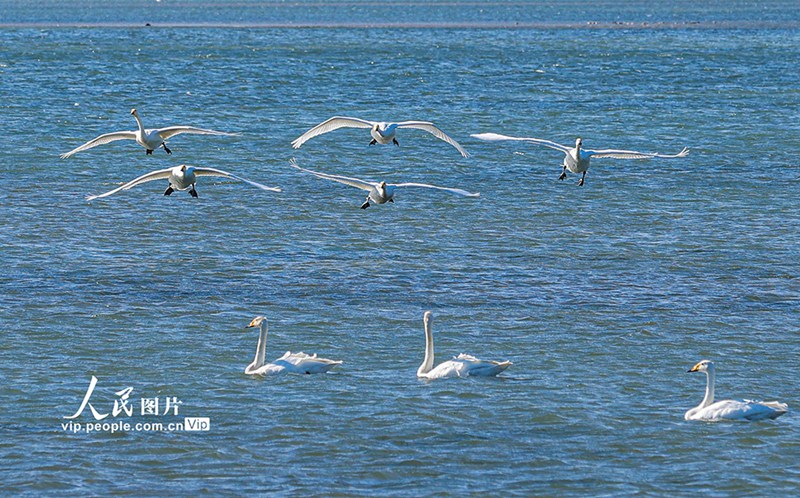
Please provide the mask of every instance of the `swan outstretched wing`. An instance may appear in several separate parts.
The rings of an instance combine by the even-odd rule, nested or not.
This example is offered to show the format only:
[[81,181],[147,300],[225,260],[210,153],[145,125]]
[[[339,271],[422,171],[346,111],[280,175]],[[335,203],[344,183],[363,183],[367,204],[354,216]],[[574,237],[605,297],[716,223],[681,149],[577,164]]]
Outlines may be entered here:
[[292,147],[296,149],[301,147],[303,143],[314,137],[343,127],[364,128],[371,128],[377,123],[357,118],[335,116],[315,126],[303,134],[292,142]]
[[105,193],[98,195],[90,195],[86,197],[87,202],[95,199],[109,196],[123,190],[127,190],[137,185],[156,180],[169,178],[172,170],[172,168],[154,171],[141,176],[117,188]]
[[462,148],[460,144],[450,137],[439,128],[430,122],[420,121],[406,121],[397,123],[397,128],[410,128],[423,130],[429,132],[437,138],[455,147],[460,152],[463,157],[469,157],[469,154]]
[[622,150],[606,149],[602,150],[582,149],[582,151],[587,153],[596,158],[636,159],[663,158],[679,158],[687,156],[689,152],[688,148],[684,147],[682,151],[677,154],[670,155],[657,153],[645,153],[636,151]]
[[164,140],[176,135],[184,133],[192,134],[211,135],[238,136],[239,134],[199,128],[190,126],[172,126],[170,127],[163,128],[156,130],[160,137]]
[[243,182],[264,190],[279,192],[283,191],[279,188],[266,186],[261,184],[218,169],[201,167],[197,167],[193,169],[197,176],[210,176],[223,177]]
[[533,138],[514,137],[493,133],[483,133],[479,134],[471,134],[472,137],[487,141],[500,141],[504,140],[519,141],[524,141],[538,144],[567,153],[571,150],[571,148],[548,140]]
[[480,193],[473,193],[460,189],[456,188],[442,187],[433,185],[418,183],[401,183],[397,184],[389,184],[396,187],[417,187],[430,188],[434,189],[447,191],[458,194],[463,196],[472,197],[480,197]]
[[314,171],[303,168],[297,165],[296,161],[292,159],[290,163],[293,167],[300,170],[314,175],[318,177],[353,186],[360,189],[370,191],[376,187],[376,183],[348,177],[337,175],[332,175]]
[[119,131],[101,135],[74,149],[66,153],[60,155],[61,158],[67,158],[77,153],[100,145],[119,140],[129,139],[136,140],[136,131]]

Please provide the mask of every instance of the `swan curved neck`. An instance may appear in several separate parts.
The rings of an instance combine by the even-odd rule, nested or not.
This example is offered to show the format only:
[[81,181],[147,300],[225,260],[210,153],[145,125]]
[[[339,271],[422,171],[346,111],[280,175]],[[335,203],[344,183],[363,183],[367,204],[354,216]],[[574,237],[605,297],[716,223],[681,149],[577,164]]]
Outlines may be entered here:
[[145,130],[142,122],[139,117],[137,113],[134,113],[132,114],[136,121],[139,129],[143,134]]
[[259,368],[264,365],[265,360],[265,356],[267,333],[268,328],[267,326],[267,322],[263,321],[260,325],[260,330],[258,343],[255,358],[253,363],[252,368],[255,369]]
[[715,389],[715,372],[713,368],[711,368],[706,371],[707,379],[707,384],[704,398],[700,406],[705,407],[710,405],[714,403]]
[[430,322],[427,320],[424,321],[425,339],[425,352],[424,359],[417,372],[418,376],[421,376],[426,374],[432,370],[434,361],[434,346]]

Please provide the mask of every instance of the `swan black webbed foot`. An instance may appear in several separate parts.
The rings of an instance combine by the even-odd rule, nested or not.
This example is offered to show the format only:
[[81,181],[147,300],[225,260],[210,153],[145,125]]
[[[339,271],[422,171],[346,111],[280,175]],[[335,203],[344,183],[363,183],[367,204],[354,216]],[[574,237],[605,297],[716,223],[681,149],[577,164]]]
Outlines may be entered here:
[[371,146],[376,144],[378,142],[374,139],[372,139],[369,143],[368,145]]
[[147,149],[146,151],[146,155],[152,155],[153,151],[152,149]]
[[366,209],[371,206],[368,198],[361,206],[360,208],[362,209]]
[[189,190],[190,195],[194,198],[196,198],[198,197],[198,193],[196,191],[194,186],[193,185],[190,191]]
[[398,141],[397,142],[396,138],[393,138],[393,144],[399,147],[400,145]]
[[170,196],[174,191],[173,187],[170,185],[165,191],[163,195],[166,196]]
[[584,185],[584,181],[586,174],[586,172],[584,171],[581,178],[578,183],[578,186],[582,186]]
[[166,146],[166,143],[162,143],[162,146],[168,155],[171,155],[172,153],[170,149]]

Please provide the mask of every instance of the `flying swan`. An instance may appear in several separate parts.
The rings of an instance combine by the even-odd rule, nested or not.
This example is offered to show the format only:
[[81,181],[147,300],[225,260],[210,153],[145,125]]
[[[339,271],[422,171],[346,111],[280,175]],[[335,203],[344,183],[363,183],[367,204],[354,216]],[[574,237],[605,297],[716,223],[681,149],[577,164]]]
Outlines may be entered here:
[[583,173],[577,185],[582,186],[592,157],[601,158],[632,159],[667,158],[677,158],[684,157],[689,153],[689,149],[685,147],[678,154],[670,155],[655,153],[646,153],[634,151],[609,149],[595,150],[582,148],[582,138],[576,138],[575,147],[570,147],[546,140],[534,138],[519,138],[492,133],[472,134],[476,138],[488,141],[498,141],[502,140],[525,141],[535,143],[564,152],[563,170],[558,180],[565,180],[567,170],[573,173]]
[[388,202],[394,202],[394,196],[397,189],[404,187],[417,187],[428,188],[446,191],[469,197],[479,197],[480,193],[471,193],[460,189],[444,187],[418,183],[407,183],[389,184],[384,181],[378,182],[367,181],[343,176],[326,174],[302,168],[292,159],[291,165],[300,170],[314,175],[318,177],[334,181],[356,187],[369,192],[368,196],[365,202],[361,205],[361,209],[365,209],[369,207],[371,202],[378,204],[384,204]]
[[788,405],[777,401],[763,402],[748,400],[726,400],[714,402],[715,378],[715,371],[714,362],[707,360],[702,360],[687,372],[705,372],[707,377],[707,384],[704,398],[701,404],[685,413],[685,420],[717,421],[722,420],[746,420],[751,421],[767,419],[774,419],[788,412]]
[[295,353],[287,352],[280,358],[271,363],[265,365],[265,351],[268,326],[265,316],[256,316],[246,328],[261,327],[254,361],[246,367],[245,373],[252,375],[268,375],[288,373],[310,374],[325,373],[343,362],[317,357],[317,354],[309,355],[303,352]]
[[474,376],[495,376],[513,364],[509,361],[498,362],[480,360],[473,356],[462,353],[450,360],[443,362],[434,368],[434,346],[431,328],[432,315],[431,311],[426,311],[423,316],[423,320],[426,340],[424,359],[417,372],[417,376],[421,378],[434,379]]
[[192,197],[198,197],[195,187],[198,176],[210,176],[223,177],[243,182],[264,190],[277,192],[281,192],[281,189],[267,186],[248,180],[218,169],[195,167],[184,165],[180,165],[175,167],[156,171],[143,175],[117,188],[105,193],[98,195],[90,195],[85,198],[89,201],[95,199],[109,196],[123,190],[127,190],[140,184],[156,180],[167,179],[169,183],[168,187],[163,194],[168,197],[173,191],[190,189],[189,192]]
[[334,116],[309,130],[292,142],[293,148],[298,149],[308,140],[319,135],[336,130],[343,127],[370,129],[372,139],[369,145],[378,143],[383,145],[391,143],[400,146],[395,136],[398,128],[410,128],[423,130],[429,132],[437,138],[446,142],[456,148],[463,157],[469,157],[469,155],[459,144],[431,122],[421,121],[405,121],[397,123],[377,122],[365,120],[357,118]]
[[61,158],[67,158],[77,153],[100,145],[119,140],[134,140],[140,145],[146,149],[146,154],[151,155],[156,148],[163,147],[167,154],[171,154],[171,150],[166,145],[166,140],[176,135],[183,133],[207,135],[214,135],[237,136],[238,134],[198,128],[190,126],[175,126],[157,129],[145,129],[136,109],[132,109],[131,113],[134,117],[138,125],[138,130],[134,131],[121,131],[104,134],[68,152],[61,155]]

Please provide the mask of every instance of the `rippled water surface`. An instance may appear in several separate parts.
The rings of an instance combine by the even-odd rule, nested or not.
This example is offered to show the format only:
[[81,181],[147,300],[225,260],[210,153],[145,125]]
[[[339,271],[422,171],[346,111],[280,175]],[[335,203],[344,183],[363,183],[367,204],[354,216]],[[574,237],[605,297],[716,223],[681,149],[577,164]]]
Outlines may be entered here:
[[[681,4],[650,11],[643,4],[618,2],[573,9],[565,2],[391,4],[393,11],[365,2],[319,2],[287,9],[283,3],[179,4],[163,2],[65,10],[57,2],[39,9],[7,1],[0,21],[0,126],[5,150],[0,158],[0,358],[0,484],[9,493],[129,494],[430,495],[496,494],[562,496],[795,494],[800,484],[798,324],[800,302],[798,186],[800,15],[790,4],[755,8],[749,3]],[[717,361],[717,396],[780,399],[793,410],[773,422],[692,424],[682,414],[701,401],[705,379],[685,372],[702,357]],[[481,142],[469,136],[484,131],[571,143],[580,135],[586,147],[691,153],[686,159],[639,161],[596,159],[581,188],[575,175],[558,182],[562,153],[530,144]],[[425,119],[437,123],[473,155],[465,160],[452,147],[421,131],[403,130],[399,146],[369,146],[366,130],[338,130],[292,150],[290,142],[310,127],[336,114],[379,120]],[[439,361],[462,351],[515,364],[498,378],[419,382],[415,374],[423,355],[422,312],[431,309]],[[328,375],[253,379],[242,372],[255,352],[257,333],[244,327],[258,314],[269,316],[268,360],[298,349],[345,362]],[[279,195],[211,177],[198,181],[198,200],[181,191],[164,198],[162,180],[89,203],[83,199],[153,170],[184,164],[219,168],[283,190]],[[59,155],[104,132],[134,129],[133,106],[149,127],[185,124],[241,133],[235,137],[177,136],[150,157],[132,141],[107,144],[62,160]],[[423,190],[400,191],[395,203],[359,210],[364,192],[303,174],[288,165],[292,157],[305,168],[358,177],[454,186],[482,193],[478,200]],[[93,375],[99,380],[89,402],[109,422],[183,422],[185,417],[208,417],[210,431],[69,431],[61,427],[80,406]],[[143,398],[180,401],[178,414],[141,415]],[[574,25],[509,29],[487,25],[562,21]],[[134,413],[112,412],[126,395]],[[95,421],[88,406],[75,422]]]

